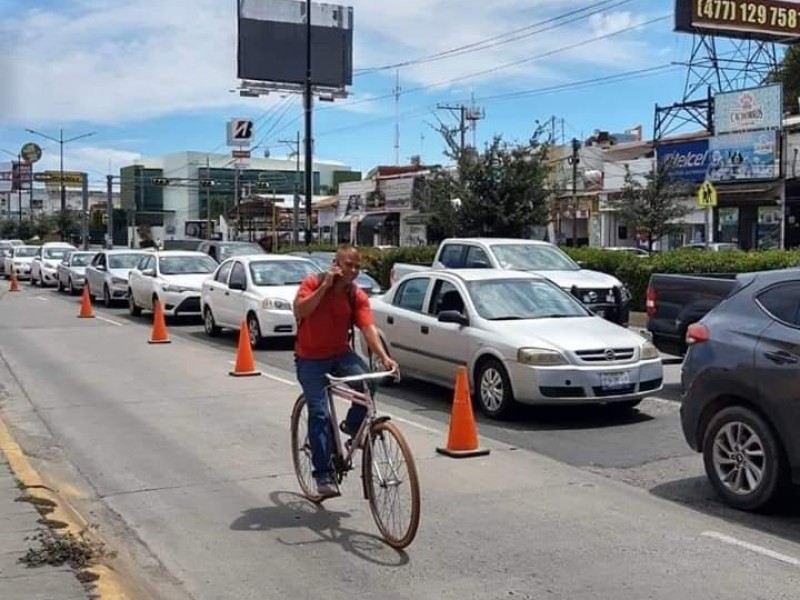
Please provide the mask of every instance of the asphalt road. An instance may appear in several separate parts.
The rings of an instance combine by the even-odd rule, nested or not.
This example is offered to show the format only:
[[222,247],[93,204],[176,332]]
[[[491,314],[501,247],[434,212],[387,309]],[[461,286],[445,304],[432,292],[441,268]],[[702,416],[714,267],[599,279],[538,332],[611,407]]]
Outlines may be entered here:
[[23,293],[0,297],[0,410],[37,466],[65,489],[90,520],[96,521],[133,570],[148,580],[154,598],[343,598],[355,594],[368,598],[655,598],[795,598],[800,576],[800,510],[790,507],[771,515],[748,515],[727,509],[717,501],[703,475],[700,457],[688,451],[678,423],[678,364],[668,364],[665,389],[633,411],[622,413],[604,408],[528,409],[514,422],[498,423],[478,416],[481,444],[493,450],[489,457],[455,462],[435,454],[445,438],[452,392],[410,380],[383,390],[379,400],[407,435],[418,461],[424,494],[423,521],[418,538],[405,554],[392,551],[381,543],[353,476],[344,496],[318,508],[299,498],[288,454],[288,411],[298,389],[293,383],[291,348],[286,343],[255,353],[265,377],[233,380],[227,374],[235,355],[236,335],[207,339],[199,321],[168,321],[172,345],[148,346],[150,317],[130,318],[124,308],[108,310],[95,306],[97,320],[77,320],[78,299],[23,286]]

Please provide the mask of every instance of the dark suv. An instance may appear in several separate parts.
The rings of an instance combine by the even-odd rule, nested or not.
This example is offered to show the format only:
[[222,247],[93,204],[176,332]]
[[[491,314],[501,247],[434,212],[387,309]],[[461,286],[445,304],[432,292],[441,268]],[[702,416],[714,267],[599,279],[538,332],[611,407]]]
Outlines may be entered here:
[[693,449],[703,454],[706,473],[717,492],[728,505],[745,510],[754,510],[764,507],[779,497],[789,482],[800,483],[800,269],[740,274],[730,295],[698,322],[689,326],[687,333],[688,352],[683,363],[681,421],[686,440]]

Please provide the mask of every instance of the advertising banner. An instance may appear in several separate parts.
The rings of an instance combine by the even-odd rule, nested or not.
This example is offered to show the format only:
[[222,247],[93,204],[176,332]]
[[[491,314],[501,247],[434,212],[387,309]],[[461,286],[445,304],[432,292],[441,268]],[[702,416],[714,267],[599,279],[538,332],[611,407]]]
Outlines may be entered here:
[[707,176],[710,181],[721,182],[740,180],[774,179],[779,176],[779,162],[778,131],[763,131],[738,134],[721,135],[711,138],[709,145],[709,154]]
[[677,181],[698,183],[705,180],[708,166],[709,150],[709,139],[703,139],[671,144],[664,144],[657,146],[656,152],[659,165],[667,164],[671,165],[671,174]]
[[716,135],[728,133],[770,129],[780,129],[782,124],[782,87],[779,83],[767,86],[732,92],[716,94],[714,98],[714,131]]

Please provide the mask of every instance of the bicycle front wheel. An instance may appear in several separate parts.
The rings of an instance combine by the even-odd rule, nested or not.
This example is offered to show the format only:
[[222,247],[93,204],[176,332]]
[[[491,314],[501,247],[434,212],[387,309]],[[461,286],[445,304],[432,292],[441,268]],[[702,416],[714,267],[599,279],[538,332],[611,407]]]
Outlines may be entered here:
[[382,535],[389,545],[397,549],[405,548],[413,541],[418,528],[420,517],[420,494],[418,477],[413,456],[405,439],[397,427],[389,421],[382,421],[373,425],[364,449],[363,463],[363,475],[365,479],[365,487],[373,517]]
[[302,492],[308,499],[314,502],[319,502],[321,498],[317,491],[316,485],[312,475],[313,469],[312,454],[308,436],[308,410],[304,396],[300,395],[296,401],[292,411],[291,420],[291,434],[292,456],[295,472]]

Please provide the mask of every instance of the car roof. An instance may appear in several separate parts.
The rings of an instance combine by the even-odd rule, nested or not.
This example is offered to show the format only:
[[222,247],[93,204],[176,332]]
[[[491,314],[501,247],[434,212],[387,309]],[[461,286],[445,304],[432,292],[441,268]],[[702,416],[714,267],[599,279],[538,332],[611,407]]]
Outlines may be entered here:
[[75,246],[66,242],[47,242],[41,245],[44,248],[51,248],[49,247],[58,248],[75,248]]
[[501,280],[528,280],[543,281],[547,278],[527,271],[516,271],[500,269],[460,269],[456,270],[446,269],[435,269],[410,273],[406,278],[411,278],[415,275],[445,275],[460,279],[465,282]]
[[481,242],[489,244],[507,245],[516,244],[547,246],[552,246],[553,244],[545,241],[529,239],[513,238],[502,238],[480,237],[476,237],[474,238],[449,238],[443,241],[443,243],[460,243]]
[[107,249],[97,251],[99,252],[103,252],[109,255],[124,254],[148,254],[147,249],[142,249],[129,248],[125,249]]
[[245,262],[260,261],[286,261],[315,263],[307,258],[285,254],[272,254],[267,253],[263,254],[253,254],[233,256],[225,259],[224,263],[233,260],[240,260]]
[[207,253],[198,251],[184,250],[167,250],[163,251],[159,251],[154,254],[160,257],[210,257]]

